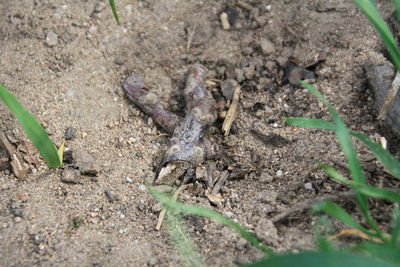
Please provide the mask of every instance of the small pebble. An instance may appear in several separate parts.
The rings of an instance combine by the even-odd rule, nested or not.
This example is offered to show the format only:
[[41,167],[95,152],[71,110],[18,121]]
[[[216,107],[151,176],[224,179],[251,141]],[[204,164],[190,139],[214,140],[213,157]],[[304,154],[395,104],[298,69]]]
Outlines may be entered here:
[[264,54],[269,55],[275,53],[275,47],[273,43],[267,38],[262,38],[259,43],[262,50]]
[[248,242],[247,241],[247,240],[243,238],[239,238],[236,243],[236,248],[240,250],[246,249],[244,248],[246,247]]
[[64,135],[64,139],[66,140],[70,140],[74,138],[75,137],[76,129],[72,127],[67,127],[67,128]]
[[154,213],[159,213],[162,209],[163,208],[161,203],[156,203],[156,204],[152,206],[151,211]]
[[75,163],[76,167],[80,170],[82,174],[91,175],[97,175],[100,171],[100,167],[96,161],[95,160],[93,156],[82,150],[75,150],[77,151],[73,151],[73,156]]
[[22,218],[20,217],[15,217],[14,219],[15,223],[18,223],[22,221]]
[[123,182],[128,183],[133,183],[133,180],[129,177],[125,177],[123,181]]
[[55,32],[51,31],[47,32],[46,36],[46,40],[45,40],[47,45],[50,47],[54,46],[58,44],[58,36]]
[[141,203],[141,202],[137,204],[137,206],[138,210],[142,211],[146,208],[145,207],[144,203]]
[[274,177],[267,172],[265,171],[260,175],[259,180],[260,182],[265,183],[269,183],[273,182]]
[[114,195],[109,189],[105,189],[105,191],[104,191],[106,195],[110,202],[113,202],[117,200],[117,199]]
[[144,192],[148,190],[147,189],[145,185],[144,184],[140,184],[139,186],[139,190]]
[[276,173],[276,177],[282,177],[283,175],[283,171],[282,170],[278,170]]
[[61,179],[62,182],[72,184],[76,184],[80,183],[80,171],[73,168],[66,168],[68,169],[64,169],[62,174]]
[[229,147],[233,147],[237,145],[239,140],[238,139],[235,135],[229,135],[224,138],[224,144]]
[[234,90],[238,85],[238,82],[235,80],[231,79],[227,79],[227,80],[222,81],[220,85],[223,96],[228,100],[232,99],[233,94]]
[[304,188],[307,190],[313,190],[313,184],[310,182],[308,182],[304,184]]

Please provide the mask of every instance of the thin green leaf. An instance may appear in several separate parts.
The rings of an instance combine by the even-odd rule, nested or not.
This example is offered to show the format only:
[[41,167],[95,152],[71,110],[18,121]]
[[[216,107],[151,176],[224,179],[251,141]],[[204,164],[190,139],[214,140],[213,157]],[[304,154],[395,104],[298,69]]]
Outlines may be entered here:
[[[343,151],[348,162],[350,173],[351,171],[351,176],[356,183],[361,184],[365,184],[365,177],[359,160],[350,138],[350,134],[348,129],[336,110],[328,101],[318,90],[308,83],[304,81],[300,81],[300,84],[306,88],[322,102],[327,106],[335,128],[335,132],[339,143]],[[381,239],[387,241],[383,235],[377,224],[374,220],[369,212],[368,205],[366,197],[361,194],[355,188],[356,197],[363,215],[370,226],[374,229]]]
[[400,179],[400,161],[395,158],[394,157],[390,152],[386,150],[379,144],[370,139],[369,137],[364,135],[361,133],[354,131],[350,131],[350,135],[354,136],[363,142],[372,152],[377,158],[393,176],[399,179]]
[[400,262],[400,251],[399,249],[384,245],[371,242],[366,242],[358,244],[357,244],[351,248],[350,249],[351,251],[368,253],[369,254],[374,257],[396,264],[396,266],[399,266]]
[[250,243],[268,255],[274,255],[273,251],[269,248],[263,245],[261,241],[257,239],[254,235],[245,230],[241,225],[226,217],[212,210],[205,208],[195,206],[191,205],[185,205],[178,202],[174,201],[162,194],[157,191],[151,187],[148,187],[148,190],[151,195],[162,203],[166,207],[169,209],[193,215],[205,217],[224,225],[227,226],[241,234],[241,236],[247,240]]
[[[349,131],[350,135],[351,135],[357,138],[365,144],[377,158],[394,177],[400,179],[400,161],[395,158],[390,152],[385,149],[379,144],[370,139],[369,137],[359,132],[355,131]],[[310,118],[284,118],[283,120],[289,124],[295,126],[303,127],[308,128],[313,128],[331,130],[335,130],[335,126],[330,122],[325,120]]]
[[335,129],[334,125],[330,122],[325,120],[312,118],[304,118],[300,117],[300,118],[291,117],[289,118],[284,118],[283,120],[287,123],[293,126],[295,126],[307,128],[313,128],[331,130],[335,130]]
[[116,7],[115,1],[113,0],[109,0],[109,3],[112,10],[113,15],[118,25],[120,24],[118,13]]
[[[396,247],[396,248],[400,249],[400,209],[400,205],[397,204],[394,209],[392,219],[393,217],[393,229],[392,231],[390,243],[392,247]],[[400,259],[400,255],[399,253],[399,257]]]
[[57,149],[43,128],[31,114],[22,106],[11,92],[9,92],[7,88],[0,84],[0,98],[20,123],[26,133],[28,137],[38,150],[46,162],[49,167],[57,167],[61,165],[61,161],[58,155]]
[[336,204],[330,201],[323,201],[325,202],[318,203],[314,205],[312,209],[313,213],[313,214],[318,213],[322,211],[331,216],[346,224],[347,225],[357,229],[361,231],[369,236],[371,236],[375,237],[375,235],[362,226],[351,217],[346,211]]
[[383,261],[378,259],[363,255],[346,252],[304,252],[297,254],[291,254],[275,256],[269,258],[263,259],[255,263],[247,265],[245,266],[252,267],[270,267],[268,266],[275,267],[322,267],[336,267],[340,266],[347,267],[391,267],[398,266],[393,263]]
[[400,203],[400,194],[397,192],[392,191],[377,187],[375,187],[365,184],[352,181],[345,178],[341,175],[335,169],[328,165],[322,164],[321,166],[327,173],[331,178],[339,182],[347,185],[352,187],[355,191],[358,191],[363,194],[369,197],[379,198],[388,200],[393,202]]
[[371,1],[363,0],[353,0],[360,8],[364,14],[373,25],[381,37],[397,69],[400,70],[400,52],[396,42],[390,30],[385,22],[379,13],[375,5]]
[[195,267],[200,266],[206,266],[201,257],[198,253],[195,246],[192,241],[188,236],[186,229],[180,215],[173,212],[167,212],[167,218],[166,222],[168,231],[171,237],[171,239],[177,251],[180,253],[182,261],[184,262],[186,266],[191,266]]

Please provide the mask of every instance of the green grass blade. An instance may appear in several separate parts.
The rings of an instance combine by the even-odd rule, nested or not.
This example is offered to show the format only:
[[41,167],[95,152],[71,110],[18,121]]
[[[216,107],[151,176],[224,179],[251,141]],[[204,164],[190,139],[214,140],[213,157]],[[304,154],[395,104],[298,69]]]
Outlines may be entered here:
[[112,10],[113,15],[118,25],[120,24],[118,13],[116,7],[115,1],[113,0],[109,0],[109,3]]
[[371,236],[375,237],[376,235],[372,233],[362,226],[356,221],[342,208],[336,204],[330,201],[323,201],[325,202],[318,203],[313,206],[312,210],[313,214],[318,213],[322,211],[331,216],[346,224],[347,225],[357,229],[361,231],[369,236]]
[[381,37],[388,51],[391,56],[393,61],[396,66],[397,70],[400,70],[400,52],[396,42],[390,30],[385,22],[379,13],[375,5],[371,1],[365,0],[353,0],[360,8],[364,14],[373,25]]
[[400,179],[400,161],[395,158],[394,157],[390,152],[386,150],[379,144],[370,139],[369,137],[355,131],[350,131],[350,134],[354,136],[363,142],[373,153],[377,158],[386,168],[393,176],[399,179]]
[[169,209],[188,214],[205,217],[224,225],[236,231],[251,244],[262,251],[268,255],[272,255],[274,254],[272,250],[264,245],[262,243],[258,238],[244,229],[241,225],[226,217],[212,210],[205,208],[195,206],[191,205],[185,205],[178,202],[174,201],[150,187],[148,187],[149,193],[166,207]]
[[270,258],[264,259],[252,264],[246,265],[244,266],[251,267],[320,267],[336,267],[340,266],[347,267],[391,267],[398,266],[393,263],[383,261],[378,259],[363,255],[346,252],[301,252],[303,253],[274,256]]
[[168,231],[170,235],[176,250],[180,253],[182,261],[185,263],[185,266],[191,266],[195,267],[199,266],[206,266],[201,257],[198,253],[195,246],[192,241],[188,236],[185,226],[180,215],[173,212],[167,212],[167,218],[166,222]]
[[284,118],[283,120],[290,125],[295,126],[307,128],[313,128],[331,130],[335,130],[335,129],[334,125],[330,122],[325,120],[312,118],[304,118],[300,117],[300,118],[291,117],[289,118]]
[[61,166],[61,161],[58,155],[57,149],[48,135],[41,125],[37,121],[34,116],[29,113],[18,101],[15,97],[7,88],[0,84],[0,98],[16,118],[22,126],[28,137],[38,150],[42,156],[49,167],[56,167]]
[[395,8],[395,17],[398,23],[399,21],[400,23],[400,0],[392,0],[394,4]]
[[395,266],[399,266],[400,262],[400,251],[398,248],[394,248],[389,246],[379,244],[370,242],[365,242],[356,245],[351,248],[351,251],[362,252],[366,252],[372,256],[383,260],[393,262],[391,263],[398,264]]
[[338,173],[335,169],[330,166],[323,164],[321,166],[328,174],[331,178],[339,182],[347,185],[352,187],[354,190],[358,190],[358,191],[366,196],[376,198],[385,199],[396,203],[400,203],[400,193],[377,187],[375,187],[365,184],[359,184],[353,181],[351,181],[345,178]]
[[[351,135],[357,138],[365,144],[377,158],[394,177],[400,179],[400,161],[395,158],[390,152],[386,150],[379,144],[375,142],[365,135],[356,131],[349,131],[350,135]],[[307,128],[313,128],[329,130],[335,130],[335,126],[330,122],[325,120],[310,118],[284,118],[283,120],[287,123],[291,125],[296,126]]]
[[[394,247],[400,250],[400,209],[400,205],[396,205],[396,206],[394,209],[392,219],[393,217],[393,229],[392,231],[390,243],[392,247]],[[400,252],[399,254],[399,259],[400,257]]]
[[[336,110],[318,90],[311,85],[304,81],[300,81],[300,84],[306,88],[322,102],[327,106],[335,128],[335,132],[339,143],[343,151],[348,162],[350,172],[353,179],[357,184],[365,184],[365,177],[359,160],[350,138],[350,134],[348,129]],[[383,241],[386,238],[383,236],[381,231],[369,212],[368,207],[367,199],[355,188],[356,197],[363,215],[368,223],[376,232]]]

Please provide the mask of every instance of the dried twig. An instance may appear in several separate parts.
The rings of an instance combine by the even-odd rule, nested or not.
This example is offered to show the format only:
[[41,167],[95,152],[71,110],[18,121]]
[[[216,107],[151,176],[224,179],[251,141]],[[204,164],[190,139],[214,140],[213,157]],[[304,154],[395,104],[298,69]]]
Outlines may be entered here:
[[2,142],[9,155],[11,159],[11,166],[13,170],[14,175],[19,179],[24,179],[26,175],[28,170],[23,165],[23,161],[20,157],[13,145],[12,145],[2,131],[1,133],[0,131],[0,142]]
[[314,199],[310,199],[303,202],[297,204],[272,218],[271,220],[273,223],[277,223],[285,219],[291,215],[298,212],[303,212],[303,211],[308,209],[313,205],[316,203],[324,201],[336,201],[348,199],[351,199],[355,197],[355,193],[353,192],[340,192],[342,193],[334,194],[330,194],[321,196]]
[[225,30],[229,30],[230,29],[230,25],[229,21],[228,14],[224,12],[223,11],[220,15],[221,24],[223,29]]
[[216,121],[216,104],[211,94],[205,89],[206,67],[195,63],[188,71],[184,92],[187,112],[186,116],[182,119],[170,112],[163,106],[159,102],[157,95],[149,91],[145,86],[142,80],[136,75],[131,75],[123,85],[130,99],[137,105],[157,123],[170,133],[173,133],[169,146],[159,167],[157,173],[160,174],[156,180],[156,184],[171,184],[178,178],[194,167],[208,159],[213,159],[218,153],[218,147],[213,145],[204,137],[206,129]]
[[251,11],[253,7],[249,4],[243,1],[239,0],[240,1],[237,1],[236,5],[244,9]]
[[240,86],[237,86],[234,90],[232,98],[232,102],[228,110],[227,114],[223,123],[222,128],[223,131],[225,136],[227,136],[229,135],[232,124],[236,117],[237,110],[239,102],[240,94],[241,90]]
[[[158,231],[160,230],[166,213],[167,212],[167,208],[164,207],[161,211],[159,215],[158,221],[156,227],[154,228]],[[173,194],[171,198],[171,200],[176,201],[181,192],[186,188],[186,185],[183,185],[176,189],[176,190]]]

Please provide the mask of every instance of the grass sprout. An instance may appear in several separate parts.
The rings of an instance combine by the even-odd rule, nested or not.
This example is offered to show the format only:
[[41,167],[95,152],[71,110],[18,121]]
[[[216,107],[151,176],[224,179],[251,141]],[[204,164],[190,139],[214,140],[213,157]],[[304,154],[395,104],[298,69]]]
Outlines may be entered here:
[[16,118],[21,125],[28,137],[44,159],[46,163],[50,167],[56,167],[61,166],[62,162],[59,156],[58,151],[56,147],[51,140],[46,132],[33,115],[28,112],[19,102],[13,94],[4,86],[0,84],[0,99],[7,107]]

